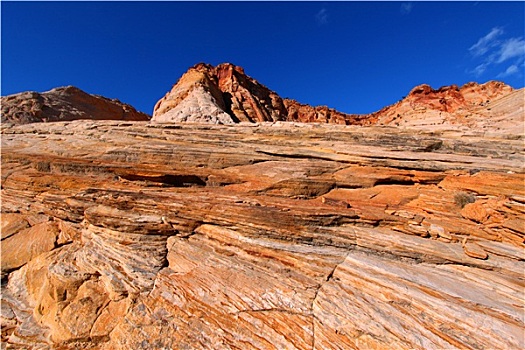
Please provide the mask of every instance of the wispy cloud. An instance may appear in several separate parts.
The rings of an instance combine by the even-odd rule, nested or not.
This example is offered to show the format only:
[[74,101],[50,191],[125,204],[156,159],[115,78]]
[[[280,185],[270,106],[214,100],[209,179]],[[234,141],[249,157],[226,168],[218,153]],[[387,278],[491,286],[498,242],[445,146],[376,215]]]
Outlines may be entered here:
[[503,69],[502,65],[506,62],[510,65],[496,77],[507,77],[521,74],[522,72],[519,67],[525,62],[525,40],[521,37],[504,38],[505,31],[500,27],[493,27],[489,33],[482,37],[468,49],[473,58],[479,62],[475,68],[468,72],[479,78],[490,68]]
[[502,43],[500,50],[498,54],[497,63],[501,63],[507,60],[514,58],[521,58],[525,57],[525,41],[521,38],[510,38]]
[[501,43],[496,39],[503,34],[503,29],[495,27],[486,35],[478,40],[478,42],[470,47],[469,50],[473,56],[479,56],[483,55],[493,48],[499,45]]
[[499,78],[510,76],[519,73],[519,69],[518,66],[514,65],[511,65],[503,72],[499,74],[498,75]]
[[328,22],[328,16],[329,18],[328,11],[324,8],[322,8],[315,16],[316,21],[319,26],[324,25],[326,25]]
[[475,67],[471,72],[473,74],[477,77],[481,76],[486,70],[488,68],[489,64],[487,63],[482,63]]
[[415,5],[411,2],[405,2],[400,4],[400,10],[401,14],[406,15],[410,14],[414,6]]

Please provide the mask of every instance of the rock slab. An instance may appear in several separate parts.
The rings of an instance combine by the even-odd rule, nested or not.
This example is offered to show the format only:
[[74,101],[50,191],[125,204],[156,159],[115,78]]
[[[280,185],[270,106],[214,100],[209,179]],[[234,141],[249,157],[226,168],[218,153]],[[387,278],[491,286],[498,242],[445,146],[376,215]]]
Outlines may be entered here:
[[2,125],[2,244],[17,246],[17,253],[6,266],[2,259],[2,342],[7,348],[58,349],[461,349],[524,349],[524,219],[525,208],[523,136],[455,130],[428,131],[382,127],[365,127],[274,122],[221,125],[199,124],[152,124],[144,122],[97,121]]

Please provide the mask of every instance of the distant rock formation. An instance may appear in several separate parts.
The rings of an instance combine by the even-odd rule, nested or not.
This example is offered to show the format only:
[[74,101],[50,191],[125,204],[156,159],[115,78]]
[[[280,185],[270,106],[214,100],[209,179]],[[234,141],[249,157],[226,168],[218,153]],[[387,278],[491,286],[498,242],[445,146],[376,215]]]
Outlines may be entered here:
[[329,123],[347,125],[365,125],[368,121],[369,115],[347,114],[325,106],[318,106],[314,107],[306,104],[302,104],[292,99],[284,99],[283,101],[287,111],[287,121],[302,122]]
[[[494,103],[503,98],[512,95],[506,104],[510,104],[508,111],[516,111],[516,102],[520,101],[523,106],[523,88],[516,94],[513,88],[501,82],[490,81],[484,84],[468,83],[459,88],[457,85],[445,86],[436,90],[425,84],[416,87],[402,100],[375,113],[370,118],[375,124],[423,128],[433,128],[437,125],[457,125],[468,126],[482,129],[484,124],[491,124],[490,120],[498,117],[491,110]],[[512,118],[502,122],[499,126],[507,129],[513,126],[518,126],[519,120]]]
[[221,64],[216,67],[201,63],[191,68],[181,77],[177,83],[155,106],[152,121],[159,122],[172,122],[189,121],[193,122],[206,121],[217,123],[226,124],[243,121],[254,122],[286,120],[286,112],[282,100],[278,95],[245,74],[242,68],[231,64]]
[[19,124],[23,124],[39,122],[70,121],[79,119],[100,120],[146,121],[150,120],[150,116],[137,110],[128,104],[123,103],[116,99],[109,99],[101,96],[89,94],[73,86],[59,87],[43,93],[33,92],[25,92],[2,97],[0,101],[1,105],[1,120],[3,123],[8,122]]
[[298,103],[294,100],[282,98],[276,93],[244,73],[244,69],[229,63],[221,64],[215,67],[204,63],[200,63],[189,69],[174,86],[155,106],[152,121],[157,122],[209,122],[223,124],[242,122],[287,121],[308,122],[325,122],[341,124],[359,124],[360,116],[342,113],[324,106],[316,107]]
[[[388,125],[429,130],[456,127],[504,133],[511,132],[515,134],[523,131],[525,89],[515,90],[502,82],[492,81],[482,84],[471,82],[460,87],[453,85],[434,89],[425,83],[416,87],[403,99],[374,113],[366,114],[353,114],[343,113],[326,106],[313,106],[280,96],[245,73],[243,68],[227,62],[216,66],[200,63],[188,69],[165,96],[155,104],[151,121],[158,123],[178,123],[182,122],[222,124],[269,122],[281,121],[286,122],[321,123],[348,125]],[[79,119],[103,120],[150,121],[150,116],[135,110],[132,106],[100,96],[88,94],[77,88],[71,86],[54,89],[43,93],[28,92],[2,97],[2,122],[21,124],[37,122],[68,121]]]
[[[500,116],[508,116],[508,111],[519,111],[519,104],[523,105],[523,88],[516,94],[513,88],[501,82],[491,81],[484,84],[469,83],[459,87],[455,85],[441,87],[437,90],[425,84],[417,86],[402,100],[377,112],[368,114],[347,114],[325,106],[314,107],[291,99],[281,98],[278,94],[247,75],[241,67],[226,62],[215,67],[208,64],[199,63],[187,71],[174,86],[154,107],[152,122],[208,122],[218,124],[230,124],[240,122],[286,121],[328,123],[347,125],[389,125],[429,129],[446,126],[459,126],[506,131],[517,128],[523,120],[523,113],[514,113],[512,117],[504,120]],[[496,102],[502,112],[497,115],[490,111]],[[508,100],[502,104],[497,102],[504,97]]]

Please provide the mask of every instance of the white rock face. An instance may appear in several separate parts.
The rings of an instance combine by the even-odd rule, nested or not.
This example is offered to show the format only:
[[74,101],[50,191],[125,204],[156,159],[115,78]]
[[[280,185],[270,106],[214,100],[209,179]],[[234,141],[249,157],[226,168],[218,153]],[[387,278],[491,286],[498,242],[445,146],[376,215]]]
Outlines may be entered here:
[[206,91],[202,86],[197,86],[174,108],[169,110],[165,113],[160,115],[156,115],[151,122],[166,123],[187,122],[221,124],[233,124],[234,122],[231,117],[220,108],[213,96]]

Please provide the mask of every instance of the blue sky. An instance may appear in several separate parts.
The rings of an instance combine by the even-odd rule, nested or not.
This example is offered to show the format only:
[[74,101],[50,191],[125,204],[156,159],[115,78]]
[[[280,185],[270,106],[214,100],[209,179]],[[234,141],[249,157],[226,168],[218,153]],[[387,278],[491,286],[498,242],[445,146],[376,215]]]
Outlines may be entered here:
[[349,113],[369,113],[395,102],[407,94],[414,86],[425,83],[437,88],[444,85],[501,80],[516,88],[524,87],[525,35],[525,2],[358,2],[11,2],[1,1],[1,94],[6,95],[23,91],[45,91],[58,86],[74,85],[88,92],[120,99],[151,115],[154,105],[189,67],[199,62],[215,64],[230,62],[244,67],[246,73],[282,96],[313,105],[325,105]]

